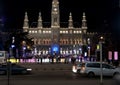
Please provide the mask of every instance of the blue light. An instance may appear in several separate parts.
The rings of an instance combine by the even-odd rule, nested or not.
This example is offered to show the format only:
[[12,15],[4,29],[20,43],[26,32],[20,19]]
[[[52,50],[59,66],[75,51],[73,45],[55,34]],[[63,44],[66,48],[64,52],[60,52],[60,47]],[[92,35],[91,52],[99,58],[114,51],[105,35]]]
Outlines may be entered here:
[[53,44],[51,47],[51,53],[54,54],[54,52],[58,54],[59,54],[59,45],[57,44]]
[[58,47],[53,47],[53,51],[56,51],[54,52],[58,51]]
[[14,46],[16,45],[11,45],[12,48],[16,47]]

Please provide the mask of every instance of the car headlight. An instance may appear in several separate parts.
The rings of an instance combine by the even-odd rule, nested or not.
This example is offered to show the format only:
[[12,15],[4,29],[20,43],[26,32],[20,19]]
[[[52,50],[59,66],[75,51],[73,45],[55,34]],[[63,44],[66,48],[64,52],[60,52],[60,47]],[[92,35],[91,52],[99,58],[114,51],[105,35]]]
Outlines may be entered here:
[[32,71],[32,69],[28,68],[27,71]]
[[78,67],[74,66],[73,65],[72,70],[75,74],[77,72],[77,68]]

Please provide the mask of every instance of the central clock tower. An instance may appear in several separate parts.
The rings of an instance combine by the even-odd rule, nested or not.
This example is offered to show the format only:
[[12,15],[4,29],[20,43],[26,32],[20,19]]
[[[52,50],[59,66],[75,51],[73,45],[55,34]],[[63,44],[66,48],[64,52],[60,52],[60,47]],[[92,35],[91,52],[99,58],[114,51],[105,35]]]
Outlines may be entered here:
[[51,38],[52,36],[52,43],[54,44],[55,43],[59,44],[59,33],[60,23],[59,10],[59,4],[58,0],[54,0],[52,1],[52,5],[51,18],[51,24],[52,34]]
[[52,17],[51,22],[51,27],[54,28],[59,28],[60,27],[60,23],[59,10],[59,4],[58,0],[53,0],[52,2],[52,6],[51,19]]
[[[60,17],[59,8],[59,4],[58,0],[53,0],[52,3],[51,17],[51,27],[52,31],[51,38],[52,42],[51,47],[52,45],[51,50],[51,52],[59,53],[59,38],[60,34],[59,32],[60,28],[59,30],[60,26]],[[58,50],[56,50],[57,48]]]

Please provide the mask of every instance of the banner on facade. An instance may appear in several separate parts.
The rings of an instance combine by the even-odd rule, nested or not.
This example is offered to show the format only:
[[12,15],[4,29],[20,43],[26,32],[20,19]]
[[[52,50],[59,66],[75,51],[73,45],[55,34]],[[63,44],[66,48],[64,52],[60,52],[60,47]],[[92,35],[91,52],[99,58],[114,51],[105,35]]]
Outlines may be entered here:
[[114,51],[114,60],[118,60],[118,51]]
[[111,60],[112,60],[112,51],[109,51],[108,54],[108,59]]

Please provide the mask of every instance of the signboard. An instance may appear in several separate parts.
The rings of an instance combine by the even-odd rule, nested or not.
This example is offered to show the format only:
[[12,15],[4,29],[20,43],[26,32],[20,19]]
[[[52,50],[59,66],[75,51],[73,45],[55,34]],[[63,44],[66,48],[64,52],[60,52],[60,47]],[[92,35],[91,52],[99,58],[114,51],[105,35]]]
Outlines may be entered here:
[[108,59],[111,60],[112,60],[112,51],[109,51],[108,54]]
[[116,50],[114,53],[114,60],[118,60],[118,52]]

